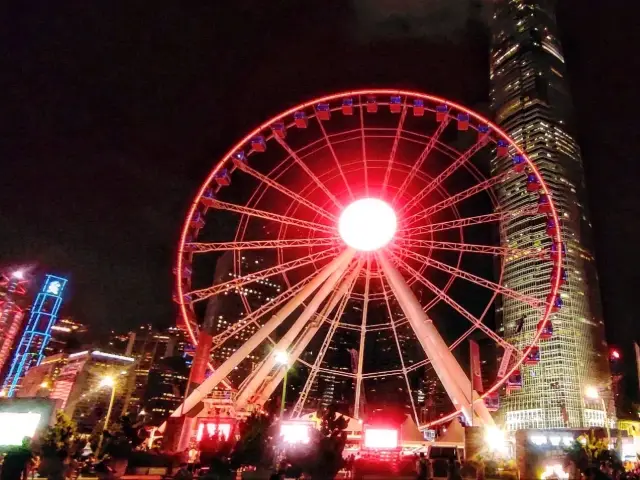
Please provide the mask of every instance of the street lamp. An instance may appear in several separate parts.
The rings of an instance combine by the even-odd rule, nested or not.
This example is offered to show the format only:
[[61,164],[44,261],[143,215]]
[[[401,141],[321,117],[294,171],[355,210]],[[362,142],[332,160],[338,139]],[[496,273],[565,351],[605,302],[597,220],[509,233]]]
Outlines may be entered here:
[[604,416],[604,420],[607,436],[607,448],[610,448],[611,439],[610,434],[607,411],[604,398],[600,393],[597,387],[593,386],[587,386],[585,389],[585,394],[586,398],[593,400],[600,400],[600,401]]
[[287,351],[279,351],[275,353],[275,360],[278,365],[284,366],[283,388],[282,395],[280,412],[280,416],[281,422],[283,419],[285,404],[286,393],[287,379],[288,367],[289,359]]
[[116,390],[116,386],[115,379],[111,376],[104,376],[101,380],[98,387],[107,387],[111,388],[111,393],[110,400],[107,413],[102,431],[99,440],[96,451],[96,454],[99,454],[103,441],[104,437],[104,433],[107,429],[114,402]]

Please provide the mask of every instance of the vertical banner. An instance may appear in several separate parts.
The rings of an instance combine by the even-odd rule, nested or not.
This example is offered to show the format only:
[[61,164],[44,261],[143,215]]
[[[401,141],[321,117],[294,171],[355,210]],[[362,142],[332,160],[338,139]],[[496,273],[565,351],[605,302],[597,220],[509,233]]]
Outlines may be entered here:
[[481,367],[480,358],[479,346],[477,342],[473,340],[470,340],[470,358],[471,372],[472,378],[471,380],[473,388],[477,393],[483,393],[483,387]]

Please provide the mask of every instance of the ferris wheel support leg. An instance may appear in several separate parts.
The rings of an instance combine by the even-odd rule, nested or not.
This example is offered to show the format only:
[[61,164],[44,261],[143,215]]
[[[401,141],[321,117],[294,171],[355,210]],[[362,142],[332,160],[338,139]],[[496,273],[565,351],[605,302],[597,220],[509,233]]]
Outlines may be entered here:
[[[337,269],[348,259],[352,258],[354,254],[353,249],[347,249],[316,274],[314,278],[288,302],[261,328],[212,373],[199,387],[195,389],[171,415],[172,417],[181,416],[183,412],[187,413],[194,407],[226,377],[243,360],[256,348],[309,296]],[[166,423],[160,427],[159,431],[164,431]]]
[[[305,350],[322,325],[322,319],[328,317],[338,304],[341,298],[347,294],[349,288],[358,272],[356,268],[348,277],[344,278],[339,289],[330,299],[323,309],[316,324],[310,324],[300,340],[293,349],[290,355],[290,364],[294,363]],[[282,367],[259,393],[255,401],[256,405],[263,405],[270,397],[273,393],[275,389],[283,380],[285,371]]]
[[473,410],[477,415],[479,422],[474,422],[474,424],[494,425],[494,421],[482,400],[475,401],[470,397],[471,389],[470,381],[443,340],[432,321],[423,310],[421,305],[400,273],[391,263],[383,252],[377,252],[378,259],[393,292],[432,365],[448,395],[456,407],[460,407],[468,423],[472,420]]
[[334,289],[347,269],[356,251],[351,250],[351,255],[344,258],[343,262],[337,268],[318,290],[312,299],[302,312],[298,318],[287,332],[278,342],[253,377],[238,395],[235,402],[235,408],[239,410],[243,408],[263,382],[269,373],[276,365],[276,356],[278,352],[286,352],[312,317],[320,308],[322,303]]

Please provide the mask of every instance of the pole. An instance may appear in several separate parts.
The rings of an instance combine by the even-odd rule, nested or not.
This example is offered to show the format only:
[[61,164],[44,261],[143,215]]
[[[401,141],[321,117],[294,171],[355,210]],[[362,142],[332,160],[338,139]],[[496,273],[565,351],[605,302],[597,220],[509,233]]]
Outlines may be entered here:
[[280,414],[280,420],[281,422],[285,419],[283,418],[285,407],[286,391],[287,383],[288,365],[287,363],[284,367],[283,387],[281,403]]
[[610,449],[611,439],[610,430],[608,420],[608,415],[604,397],[600,395],[601,402],[604,416],[604,422],[606,430],[607,436],[607,447],[608,451]]
[[107,413],[105,420],[104,426],[102,430],[96,450],[96,454],[98,455],[102,446],[103,441],[104,437],[104,433],[107,429],[114,402],[116,389],[115,383],[111,388],[111,395]]
[[474,410],[473,406],[474,394],[474,366],[473,349],[473,345],[471,340],[469,344],[470,352],[470,391],[471,411],[470,426],[473,427],[474,425]]

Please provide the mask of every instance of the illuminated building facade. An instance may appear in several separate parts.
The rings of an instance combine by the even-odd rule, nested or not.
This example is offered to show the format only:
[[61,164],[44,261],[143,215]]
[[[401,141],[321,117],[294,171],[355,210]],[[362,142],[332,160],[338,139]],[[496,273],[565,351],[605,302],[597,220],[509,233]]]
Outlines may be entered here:
[[188,359],[183,356],[177,355],[172,355],[164,358],[156,362],[150,369],[144,402],[144,410],[148,416],[147,419],[150,425],[158,425],[165,421],[169,416],[180,404],[184,398],[184,393],[187,385],[189,373]]
[[70,350],[76,350],[82,346],[85,334],[88,332],[88,328],[84,325],[69,318],[61,318],[51,327],[51,336],[48,343],[45,348],[45,354],[47,357]]
[[129,379],[135,359],[130,357],[100,350],[86,350],[70,354],[66,358],[66,364],[61,369],[52,385],[49,398],[59,401],[59,407],[76,422],[80,433],[91,433],[97,424],[105,418],[111,393],[110,387],[100,387],[101,380],[107,376],[112,377],[115,381],[116,394],[111,418],[120,418],[125,412],[124,408],[129,386]]
[[5,372],[8,366],[8,362],[14,345],[15,340],[21,329],[24,317],[23,303],[26,292],[26,284],[23,271],[18,270],[5,274],[0,274],[0,373]]
[[[205,314],[204,326],[214,336],[222,332],[231,325],[238,323],[243,324],[247,307],[253,311],[262,306],[273,298],[280,294],[282,288],[276,279],[267,278],[213,297],[208,301]],[[214,277],[214,283],[221,283],[230,279],[237,275],[246,275],[265,268],[265,259],[259,255],[246,253],[239,260],[241,273],[236,273],[233,256],[230,252],[221,256],[216,265]],[[215,364],[220,364],[228,358],[256,332],[258,328],[255,324],[251,324],[227,341],[220,348],[213,350],[212,359]],[[229,377],[230,381],[237,386],[255,367],[261,356],[257,352],[250,355]]]
[[58,353],[53,355],[45,357],[40,364],[29,369],[21,381],[21,385],[16,394],[17,397],[49,397],[60,373],[67,363],[67,355],[63,353]]
[[[160,370],[164,372],[164,359],[172,358],[177,356],[184,363],[183,355],[188,344],[182,331],[175,327],[162,332],[154,331],[150,325],[140,327],[137,331],[129,333],[124,354],[135,358],[134,374],[130,378],[131,383],[125,409],[129,413],[138,414],[144,409],[148,409],[148,399],[157,396],[157,379],[154,373],[154,382],[151,382],[151,372]],[[172,388],[163,390],[159,395],[171,397],[171,399],[181,400],[184,393],[184,386],[178,391]],[[112,343],[118,343],[115,338]],[[170,365],[174,364],[169,360]],[[169,372],[164,373],[169,376]]]
[[44,357],[46,347],[51,337],[51,330],[56,322],[59,310],[62,303],[62,297],[67,280],[53,275],[46,275],[45,280],[31,308],[29,319],[14,356],[7,376],[4,381],[3,389],[9,397],[13,396],[19,387],[22,377],[31,367],[39,365]]
[[[551,317],[553,336],[540,344],[541,361],[536,365],[522,367],[522,389],[502,398],[501,413],[507,429],[584,427],[604,424],[605,414],[598,401],[593,404],[583,398],[586,385],[596,385],[605,395],[610,382],[597,276],[591,243],[592,227],[589,218],[582,161],[572,122],[572,107],[564,59],[558,38],[553,0],[500,0],[495,3],[492,23],[491,80],[491,105],[495,120],[528,154],[545,179],[559,213],[566,256],[565,263],[567,278],[561,288],[563,308]],[[505,258],[503,282],[506,286],[528,295],[543,298],[548,293],[551,263],[529,258]],[[521,302],[505,299],[499,310],[501,334],[518,349],[530,345],[540,314]],[[501,243],[518,248],[521,242],[533,242],[542,249],[551,249],[551,239],[545,232],[545,221],[543,215],[518,217],[500,226]],[[521,178],[514,176],[504,182],[497,193],[504,210],[515,210],[538,201],[537,194],[528,193]],[[510,158],[500,157],[492,160],[492,174],[500,174],[512,167]]]

